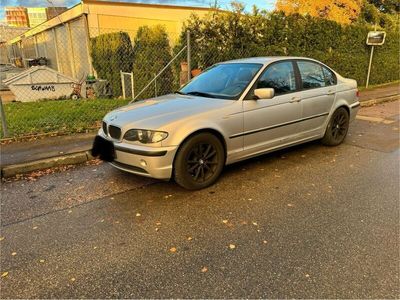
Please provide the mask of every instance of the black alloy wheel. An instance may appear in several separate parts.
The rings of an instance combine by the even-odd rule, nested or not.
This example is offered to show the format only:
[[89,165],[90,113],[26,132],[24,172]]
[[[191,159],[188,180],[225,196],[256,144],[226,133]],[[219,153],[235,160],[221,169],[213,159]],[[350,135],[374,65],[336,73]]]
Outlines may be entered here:
[[344,107],[339,107],[333,114],[326,130],[325,135],[322,140],[322,143],[329,146],[335,146],[341,144],[344,140],[347,134],[349,127],[349,114]]
[[200,133],[190,138],[179,148],[174,165],[174,177],[176,182],[183,187],[187,189],[194,190],[204,188],[214,183],[219,176],[225,163],[225,153],[224,148],[220,140],[214,135],[210,133]]

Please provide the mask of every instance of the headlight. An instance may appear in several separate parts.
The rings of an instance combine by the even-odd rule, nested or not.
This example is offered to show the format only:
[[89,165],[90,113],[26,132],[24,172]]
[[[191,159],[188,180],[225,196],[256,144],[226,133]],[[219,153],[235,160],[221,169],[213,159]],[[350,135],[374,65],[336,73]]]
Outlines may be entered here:
[[167,132],[157,131],[148,130],[136,129],[131,129],[126,132],[124,136],[124,139],[128,141],[138,141],[145,144],[150,143],[157,143],[163,140],[168,137],[168,133]]

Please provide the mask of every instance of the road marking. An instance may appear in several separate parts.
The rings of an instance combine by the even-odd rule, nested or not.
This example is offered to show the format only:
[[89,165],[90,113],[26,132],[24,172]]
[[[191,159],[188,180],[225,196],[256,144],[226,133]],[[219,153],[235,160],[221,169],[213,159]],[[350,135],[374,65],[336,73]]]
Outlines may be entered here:
[[391,124],[395,122],[394,120],[389,120],[379,117],[374,117],[368,116],[358,115],[357,114],[356,119],[368,121],[372,122],[388,124]]

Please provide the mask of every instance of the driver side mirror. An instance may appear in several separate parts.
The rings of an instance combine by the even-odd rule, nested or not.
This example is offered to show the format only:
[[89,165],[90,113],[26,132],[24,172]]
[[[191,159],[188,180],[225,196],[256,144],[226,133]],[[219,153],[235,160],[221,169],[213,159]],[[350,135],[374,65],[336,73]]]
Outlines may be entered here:
[[254,96],[255,100],[262,99],[270,99],[274,97],[274,89],[272,88],[259,88],[254,90]]

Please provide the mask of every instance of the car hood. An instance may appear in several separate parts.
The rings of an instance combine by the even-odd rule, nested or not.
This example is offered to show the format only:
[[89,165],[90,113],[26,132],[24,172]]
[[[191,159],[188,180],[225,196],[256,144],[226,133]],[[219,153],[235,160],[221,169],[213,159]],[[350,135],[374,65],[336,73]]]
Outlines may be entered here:
[[173,94],[170,94],[164,96],[132,103],[117,109],[107,114],[104,119],[108,124],[112,124],[122,128],[127,128],[157,129],[169,123],[216,109],[232,104],[235,101],[210,98]]

